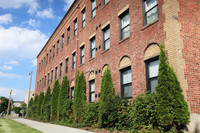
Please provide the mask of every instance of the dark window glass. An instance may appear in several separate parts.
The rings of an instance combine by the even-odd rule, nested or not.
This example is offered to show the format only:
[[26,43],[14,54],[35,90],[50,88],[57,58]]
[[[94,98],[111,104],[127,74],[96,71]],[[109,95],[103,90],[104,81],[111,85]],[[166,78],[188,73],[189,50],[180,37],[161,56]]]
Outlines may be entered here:
[[62,75],[62,63],[60,63],[60,79]]
[[74,96],[74,87],[72,87],[71,90],[71,100],[73,100]]
[[59,39],[57,42],[57,55],[59,51]]
[[129,10],[125,11],[122,15],[120,15],[119,19],[120,17],[120,39],[122,40],[130,36],[130,29],[129,14]]
[[83,45],[80,49],[80,64],[83,64],[84,62],[84,47]]
[[146,25],[152,22],[153,21],[158,18],[158,0],[144,0],[143,3],[144,13],[143,17],[144,15],[144,25]]
[[64,45],[64,33],[62,36],[62,44],[61,48],[63,49]]
[[86,19],[85,7],[82,11],[82,21],[81,28],[84,28],[85,26],[85,17]]
[[90,41],[90,58],[94,58],[95,56],[95,37],[93,37]]
[[70,26],[67,30],[67,45],[69,43],[70,35]]
[[76,52],[75,51],[72,55],[72,69],[75,69],[76,56]]
[[48,85],[50,81],[50,73],[48,73]]
[[48,64],[48,54],[47,52],[46,64]]
[[93,80],[89,82],[89,86],[90,84],[89,89],[90,87],[89,94],[89,102],[94,102],[95,96],[95,80]]
[[51,72],[51,84],[53,81],[53,69]]
[[130,68],[126,68],[121,71],[121,92],[122,98],[132,98],[132,83],[131,72],[131,68],[129,67]]
[[103,30],[103,50],[109,49],[110,47],[110,27],[108,26],[104,29]]
[[77,34],[77,19],[75,19],[74,22],[74,38]]
[[55,55],[55,44],[53,47],[53,59]]
[[157,57],[150,59],[146,61],[146,67],[147,83],[147,89],[151,91],[151,92],[155,92],[155,89],[158,83],[157,79],[158,77],[159,62],[161,62],[157,59],[159,58]]
[[56,66],[55,71],[55,79],[57,79],[57,72],[58,68]]
[[49,60],[49,64],[51,60],[51,49],[50,51]]
[[46,75],[45,77],[44,86],[46,86]]
[[66,66],[65,73],[68,73],[68,57],[66,60]]
[[91,18],[93,18],[96,14],[96,0],[91,0]]

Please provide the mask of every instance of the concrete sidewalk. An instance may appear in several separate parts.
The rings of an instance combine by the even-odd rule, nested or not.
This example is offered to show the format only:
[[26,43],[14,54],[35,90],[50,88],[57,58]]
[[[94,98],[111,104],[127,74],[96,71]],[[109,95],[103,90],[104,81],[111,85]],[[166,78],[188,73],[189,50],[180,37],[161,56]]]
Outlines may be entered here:
[[39,122],[31,120],[20,118],[10,118],[18,122],[26,125],[30,127],[38,130],[44,133],[92,133],[92,132],[79,129],[67,127],[65,126],[56,125],[47,123]]

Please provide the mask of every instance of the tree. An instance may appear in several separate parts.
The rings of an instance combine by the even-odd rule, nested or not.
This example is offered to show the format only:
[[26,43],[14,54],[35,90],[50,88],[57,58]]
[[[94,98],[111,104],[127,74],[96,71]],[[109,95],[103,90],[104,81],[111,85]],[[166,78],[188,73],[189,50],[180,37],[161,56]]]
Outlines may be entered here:
[[84,74],[82,70],[81,75],[79,71],[78,71],[75,82],[75,89],[73,103],[73,107],[75,122],[81,122],[83,121],[83,117],[85,109],[87,104],[86,97],[86,84]]
[[26,110],[27,106],[26,103],[22,103],[20,107],[21,107],[22,113],[23,118],[25,115],[26,117]]
[[157,114],[158,122],[165,130],[165,131],[170,130],[173,128],[180,129],[184,127],[182,126],[189,123],[189,112],[187,103],[184,98],[184,95],[181,93],[183,92],[179,82],[174,71],[173,70],[169,65],[168,60],[165,54],[164,45],[161,45],[161,50],[159,58],[160,61],[159,66],[158,80],[158,84],[156,88],[156,110]]
[[41,115],[40,119],[44,121],[50,121],[50,115],[51,113],[50,110],[51,112],[50,107],[51,103],[50,105],[51,101],[51,90],[49,85],[48,88],[45,94],[42,105]]
[[4,113],[3,112],[5,113],[8,107],[8,105],[9,99],[8,99],[5,97],[1,97],[0,100],[1,100],[0,107],[0,113]]
[[39,97],[36,93],[34,100],[33,99],[33,104],[31,108],[31,111],[32,115],[31,115],[33,119],[39,118],[38,117],[36,113],[38,100]]
[[44,92],[40,92],[39,98],[38,99],[36,113],[39,118],[41,114],[41,107],[43,102],[44,96]]
[[109,110],[109,108],[105,109],[106,105],[110,104],[110,99],[115,99],[114,96],[114,91],[112,78],[110,69],[108,67],[103,74],[102,81],[101,80],[100,98],[100,105],[99,118],[100,116],[99,121],[99,123],[101,127],[105,126],[107,124],[105,124],[108,120],[109,114],[107,113]]
[[51,105],[51,120],[55,121],[56,119],[57,121],[57,114],[58,102],[59,90],[60,92],[59,84],[59,80],[55,80],[53,88],[52,96]]
[[66,115],[68,109],[69,109],[70,104],[69,101],[69,84],[67,76],[65,75],[63,78],[62,83],[60,89],[60,91],[58,99],[58,109],[57,116],[58,114],[57,119],[59,122],[60,120],[64,121],[68,118],[65,117],[67,117],[67,113]]

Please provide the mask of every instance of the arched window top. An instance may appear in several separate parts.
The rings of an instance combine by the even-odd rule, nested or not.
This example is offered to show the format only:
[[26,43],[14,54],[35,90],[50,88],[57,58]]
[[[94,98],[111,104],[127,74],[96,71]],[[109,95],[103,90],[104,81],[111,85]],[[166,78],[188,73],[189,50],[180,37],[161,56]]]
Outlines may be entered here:
[[103,66],[102,71],[102,76],[103,74],[108,67],[109,69],[109,65],[107,64]]
[[91,71],[89,75],[89,80],[87,81],[90,81],[95,79],[95,75],[94,71]]
[[127,67],[131,66],[131,61],[129,57],[128,56],[124,56],[121,60],[120,62],[119,69],[123,69]]
[[149,45],[148,45],[145,51],[144,56],[144,60],[143,58],[144,61],[157,56],[160,54],[160,48],[158,44],[154,43]]
[[74,87],[75,85],[75,81],[73,79],[71,82],[70,88]]

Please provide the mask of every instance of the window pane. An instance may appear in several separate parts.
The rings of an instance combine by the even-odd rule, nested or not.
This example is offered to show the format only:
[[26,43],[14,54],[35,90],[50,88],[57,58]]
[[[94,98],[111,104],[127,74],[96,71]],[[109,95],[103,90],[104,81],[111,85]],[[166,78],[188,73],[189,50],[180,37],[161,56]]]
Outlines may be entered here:
[[129,14],[127,14],[127,15],[123,17],[121,21],[122,27],[123,28],[127,26],[128,24],[129,26]]
[[84,48],[82,48],[81,53],[82,57],[84,54]]
[[93,11],[96,7],[96,0],[92,1],[92,9]]
[[108,40],[106,39],[110,38],[110,29],[107,29],[104,33],[104,40]]
[[93,49],[92,52],[91,56],[92,58],[95,57],[95,49]]
[[109,1],[110,0],[105,0],[104,4],[107,4]]
[[90,92],[94,92],[95,90],[95,86],[94,82],[91,82],[90,84],[90,88],[91,88]]
[[129,85],[124,87],[124,97],[132,97],[132,88],[131,84]]
[[130,27],[129,26],[125,28],[122,30],[122,39],[126,38],[130,36]]
[[95,97],[95,93],[92,93],[91,96],[91,102],[94,102]]
[[159,75],[158,74],[159,62],[161,61],[157,60],[156,61],[152,61],[154,62],[149,63],[149,78],[155,77]]
[[146,0],[145,3],[145,7],[146,11],[150,10],[152,8],[159,3],[158,2],[157,0]]
[[95,47],[95,41],[94,39],[91,43],[91,49],[94,49]]
[[157,78],[156,79],[152,79],[150,80],[151,92],[155,92],[156,87],[158,83]]
[[93,18],[96,14],[96,10],[93,10],[92,15]]
[[158,18],[158,9],[156,6],[155,8],[149,11],[146,16],[147,18],[147,24],[151,23],[153,21]]
[[132,69],[128,70],[122,73],[123,83],[124,84],[133,82],[132,81],[131,74],[131,70]]
[[105,42],[105,49],[104,47],[105,50],[110,48],[110,39],[106,41]]

